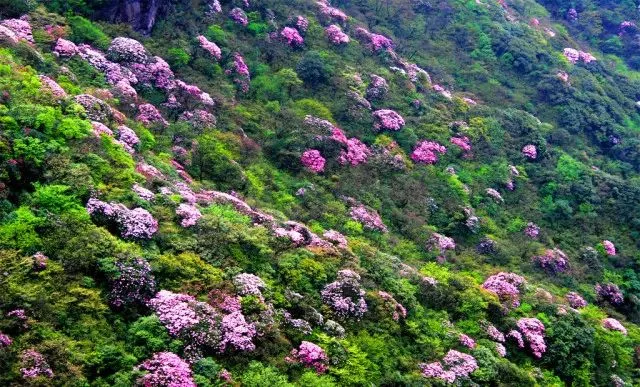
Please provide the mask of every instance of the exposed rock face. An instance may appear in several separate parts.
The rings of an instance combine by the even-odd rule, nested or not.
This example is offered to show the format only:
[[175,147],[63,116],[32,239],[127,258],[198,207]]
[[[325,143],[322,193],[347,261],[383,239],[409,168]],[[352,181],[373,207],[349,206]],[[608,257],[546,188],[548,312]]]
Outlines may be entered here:
[[149,34],[155,23],[158,16],[167,10],[170,0],[114,0],[100,13],[101,17],[111,22],[128,23],[137,31],[145,34]]

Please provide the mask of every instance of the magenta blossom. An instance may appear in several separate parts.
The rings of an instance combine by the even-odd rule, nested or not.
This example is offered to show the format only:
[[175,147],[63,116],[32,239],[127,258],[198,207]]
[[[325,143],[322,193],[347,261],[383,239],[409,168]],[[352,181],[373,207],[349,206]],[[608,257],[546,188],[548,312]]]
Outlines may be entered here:
[[152,358],[145,361],[136,368],[147,372],[140,380],[140,384],[146,387],[196,387],[189,364],[173,353],[169,352],[154,353]]
[[535,146],[536,145],[529,144],[525,146],[524,146],[522,150],[522,154],[527,158],[531,160],[535,160],[537,157],[537,150]]
[[587,303],[582,296],[575,292],[568,292],[565,297],[571,307],[577,309],[585,307]]
[[297,29],[290,27],[284,27],[280,33],[281,38],[290,46],[294,47],[303,45],[304,41],[303,37],[300,34]]
[[335,25],[331,25],[325,29],[325,33],[330,43],[337,45],[349,43],[350,40],[348,35],[343,32],[339,26]]
[[438,154],[446,154],[446,147],[436,142],[430,141],[421,141],[417,146],[411,154],[411,158],[416,162],[426,164],[435,164],[438,160]]
[[290,354],[290,355],[285,358],[286,361],[292,363],[300,363],[306,367],[314,368],[319,375],[327,371],[328,367],[328,357],[323,349],[314,343],[303,340],[298,349],[293,349]]
[[605,318],[602,322],[602,326],[607,329],[610,330],[621,332],[622,334],[626,336],[627,335],[627,331],[625,327],[617,320],[613,318]]
[[201,35],[200,34],[197,38],[199,42],[201,47],[206,51],[215,59],[219,61],[221,58],[221,51],[219,47],[214,43],[209,41],[205,36]]
[[603,246],[607,255],[611,256],[615,256],[616,254],[616,248],[614,244],[610,241],[608,240],[604,240],[602,243]]
[[304,167],[312,172],[317,173],[323,172],[324,170],[326,160],[322,156],[318,150],[314,149],[307,149],[302,155],[300,160]]
[[392,110],[386,109],[373,111],[374,125],[375,130],[386,130],[397,131],[403,128],[405,124],[404,119],[396,112]]
[[533,318],[522,318],[517,321],[518,327],[526,339],[533,354],[537,358],[541,358],[543,353],[546,351],[546,345],[544,341],[544,335],[545,327],[540,320]]
[[362,205],[358,205],[350,208],[350,215],[352,219],[360,223],[367,229],[379,231],[384,232],[388,231],[381,218],[377,212],[373,210],[369,210]]

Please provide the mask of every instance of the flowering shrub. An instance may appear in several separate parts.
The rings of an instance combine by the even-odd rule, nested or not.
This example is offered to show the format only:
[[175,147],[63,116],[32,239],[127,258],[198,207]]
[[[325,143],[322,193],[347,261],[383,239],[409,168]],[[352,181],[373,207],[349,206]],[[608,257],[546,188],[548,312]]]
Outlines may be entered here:
[[234,71],[237,76],[234,81],[240,88],[242,92],[247,92],[249,89],[249,85],[250,73],[248,68],[244,61],[244,58],[237,52],[233,54],[234,60],[232,69],[227,70],[226,73],[230,74]]
[[471,150],[471,146],[469,138],[465,136],[461,136],[463,137],[452,137],[450,138],[450,142],[458,147],[465,152],[469,152]]
[[601,299],[609,302],[615,305],[620,304],[624,301],[624,297],[622,293],[617,285],[612,283],[608,283],[606,284],[596,284],[595,289],[597,296]]
[[585,307],[587,303],[578,293],[572,292],[568,292],[565,297],[571,307],[577,309]]
[[115,203],[106,203],[94,198],[90,198],[86,206],[89,215],[102,216],[114,220],[120,228],[122,237],[129,238],[139,238],[146,239],[151,238],[158,228],[158,223],[147,210],[140,208],[136,208],[131,210],[121,204]]
[[234,8],[230,11],[229,16],[234,22],[243,26],[247,26],[248,24],[248,18],[244,11],[240,8],[235,7],[237,8]]
[[367,98],[372,99],[382,99],[388,93],[389,87],[387,81],[383,78],[374,74],[370,74],[371,81],[367,87],[366,94]]
[[[343,165],[348,164],[355,166],[366,162],[371,153],[368,147],[357,138],[349,138],[346,142],[347,150],[342,150],[339,157],[338,162]],[[341,132],[332,136],[337,141],[341,142],[344,134]]]
[[21,18],[19,19],[10,19],[2,20],[0,23],[3,27],[7,28],[14,33],[17,39],[26,41],[29,43],[34,43],[31,26],[27,20]]
[[178,118],[179,121],[184,121],[188,123],[196,128],[201,130],[206,128],[215,127],[217,121],[215,116],[207,111],[205,110],[197,109],[193,111],[186,111],[181,114]]
[[544,341],[544,333],[545,327],[537,318],[520,318],[516,324],[526,339],[533,354],[537,358],[541,358],[543,353],[546,351],[546,345]]
[[438,233],[433,233],[429,239],[428,244],[431,249],[439,249],[440,254],[444,254],[447,250],[451,250],[455,249],[455,242],[453,238],[447,237]]
[[189,364],[173,353],[169,352],[162,352],[153,354],[152,358],[145,361],[136,368],[148,372],[137,382],[146,387],[196,387]]
[[460,334],[458,338],[459,338],[459,340],[460,344],[468,348],[472,349],[476,347],[476,342],[472,338],[465,334]]
[[147,86],[154,86],[164,90],[168,90],[174,87],[174,80],[175,76],[168,63],[161,58],[156,56],[150,59],[148,63],[144,64],[140,63],[133,63],[129,67],[136,77],[140,84]]
[[323,237],[327,240],[335,245],[340,248],[346,249],[348,244],[347,240],[345,236],[339,232],[334,230],[328,230],[323,233]]
[[485,191],[487,194],[489,196],[495,200],[497,202],[504,202],[504,200],[501,194],[496,190],[492,188],[487,188]]
[[554,274],[566,271],[568,267],[568,258],[564,252],[556,248],[552,250],[550,249],[546,250],[545,254],[540,256],[535,256],[531,259],[541,267],[552,274]]
[[87,94],[77,95],[73,100],[84,108],[88,118],[95,121],[103,122],[109,119],[112,115],[111,107],[105,102],[97,98]]
[[46,255],[41,252],[36,252],[32,257],[33,265],[33,269],[37,271],[38,271],[46,269],[48,261],[48,257]]
[[222,323],[222,331],[223,337],[221,343],[221,352],[230,347],[236,350],[243,351],[252,351],[256,348],[252,341],[253,337],[257,334],[255,325],[246,321],[244,315],[239,311],[223,316]]
[[523,277],[513,273],[500,272],[500,273],[490,276],[483,284],[483,288],[497,295],[503,305],[510,306],[514,308],[518,307],[520,303],[519,300],[519,290],[526,282]]
[[52,96],[56,99],[63,99],[67,97],[67,94],[63,88],[56,82],[52,79],[44,75],[39,75],[40,80],[45,90],[51,93]]
[[519,348],[524,348],[524,341],[522,335],[519,331],[515,330],[511,330],[507,335],[507,338],[513,338],[516,342]]
[[259,277],[255,275],[247,273],[242,273],[237,275],[233,278],[233,282],[235,286],[238,293],[243,296],[252,295],[262,298],[262,291],[266,286],[263,280]]
[[54,55],[61,57],[72,57],[78,53],[78,49],[74,42],[61,38],[58,38],[54,47],[53,50]]
[[136,147],[140,142],[139,138],[133,130],[128,127],[124,125],[120,125],[118,128],[118,139],[124,143],[131,148]]
[[300,160],[303,166],[312,172],[317,173],[324,171],[325,164],[326,160],[322,156],[318,150],[314,149],[308,149],[302,153]]
[[12,339],[7,335],[1,332],[0,333],[0,349],[6,348],[9,347],[12,343]]
[[202,216],[201,212],[194,205],[181,203],[176,210],[176,214],[181,220],[181,227],[190,227],[196,224],[197,222]]
[[448,90],[442,86],[437,84],[436,84],[432,86],[433,90],[434,90],[443,96],[448,99],[452,99],[452,95],[451,91]]
[[321,15],[322,15],[331,19],[334,19],[340,22],[345,22],[348,18],[346,14],[338,9],[331,6],[327,0],[320,0],[315,3],[319,6]]
[[280,33],[281,38],[290,46],[294,47],[303,45],[304,41],[303,37],[300,34],[297,29],[290,27],[284,27]]
[[438,153],[442,154],[446,154],[446,147],[436,142],[430,141],[421,141],[414,150],[411,155],[412,160],[419,163],[428,164],[435,164],[438,160]]
[[501,357],[505,357],[506,355],[506,349],[504,345],[500,343],[495,343],[496,351],[499,355]]
[[338,272],[336,281],[326,285],[321,292],[322,300],[326,304],[340,317],[344,318],[353,317],[357,319],[361,318],[368,309],[364,297],[365,291],[360,288],[360,276],[351,270],[346,269]]
[[335,25],[331,25],[325,28],[325,33],[330,43],[337,45],[349,43],[350,39],[348,35],[343,32],[339,26]]
[[535,223],[529,222],[525,228],[524,231],[525,235],[533,239],[537,239],[538,235],[539,235],[540,229]]
[[393,321],[399,321],[400,318],[406,318],[407,312],[403,305],[396,301],[394,297],[390,294],[386,292],[382,291],[378,291],[378,295],[384,302],[384,307],[391,312]]
[[319,374],[325,373],[328,368],[328,357],[323,349],[314,343],[306,341],[302,341],[298,349],[292,349],[291,354],[284,359],[288,362],[294,363],[295,362],[300,363],[306,367],[313,368]]
[[531,160],[535,160],[537,157],[537,150],[535,146],[536,145],[529,144],[524,146],[522,150],[522,154],[527,158]]
[[376,231],[387,232],[387,228],[382,221],[382,220],[377,212],[373,210],[369,210],[362,205],[358,205],[350,208],[350,215],[352,219],[362,224],[364,228]]
[[116,62],[143,63],[147,62],[148,58],[148,55],[143,45],[139,42],[133,39],[124,37],[115,37],[112,41],[107,51],[107,55],[109,59]]
[[448,383],[454,383],[459,378],[466,378],[478,368],[477,362],[473,356],[459,352],[455,350],[449,350],[441,362],[437,362],[426,364],[424,363],[419,366],[421,370],[423,377],[428,378],[438,378]]
[[616,248],[614,244],[610,241],[608,240],[604,240],[602,243],[602,244],[607,255],[611,256],[615,256],[616,254]]
[[201,47],[206,51],[215,59],[219,61],[221,58],[221,51],[219,47],[214,43],[209,41],[205,36],[201,35],[200,34],[197,38],[199,42]]
[[505,337],[503,333],[499,331],[496,327],[489,323],[485,329],[485,330],[489,338],[495,341],[500,342],[505,342]]
[[585,63],[589,63],[597,59],[591,54],[587,52],[581,51],[571,48],[564,48],[563,52],[568,61],[573,64],[578,63],[576,62],[581,61]]
[[144,304],[154,296],[155,292],[155,279],[151,272],[151,268],[148,262],[142,258],[138,258],[129,263],[117,262],[116,267],[119,273],[111,280],[111,291],[109,297],[111,304],[116,307],[120,307],[137,303]]
[[138,106],[138,114],[135,119],[146,125],[151,125],[155,123],[158,123],[166,127],[169,123],[163,118],[161,114],[154,105],[147,103]]
[[33,349],[27,349],[20,356],[21,366],[20,371],[24,379],[31,379],[39,377],[53,378],[54,374],[43,355]]
[[300,15],[296,17],[295,25],[298,30],[304,32],[308,29],[309,23],[308,19],[305,17],[301,15]]
[[140,163],[136,165],[136,171],[144,176],[148,179],[163,180],[165,179],[165,176],[156,168],[148,164],[144,163]]
[[625,327],[617,320],[613,318],[606,318],[602,321],[602,325],[605,329],[617,331],[621,332],[622,334],[626,336],[627,335],[627,331]]
[[392,110],[386,109],[378,110],[373,112],[374,124],[374,128],[377,130],[387,130],[396,131],[401,129],[405,124],[404,119],[396,112]]
[[356,30],[357,37],[366,42],[370,46],[373,51],[379,51],[384,49],[389,50],[393,49],[393,41],[385,36],[380,34],[372,33],[361,27],[358,27]]

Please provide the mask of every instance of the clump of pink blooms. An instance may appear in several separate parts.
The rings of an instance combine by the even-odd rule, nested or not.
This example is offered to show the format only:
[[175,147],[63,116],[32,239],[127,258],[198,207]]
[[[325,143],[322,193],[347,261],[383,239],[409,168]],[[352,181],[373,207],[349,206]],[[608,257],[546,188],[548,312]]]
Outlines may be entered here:
[[168,123],[154,105],[148,103],[137,106],[139,112],[135,119],[146,125],[151,125],[155,123],[158,123],[164,126],[168,126]]
[[153,354],[152,358],[145,361],[136,368],[148,372],[139,379],[139,384],[148,387],[196,387],[189,364],[183,360],[176,354],[169,352],[162,352]]
[[352,219],[362,224],[364,228],[371,230],[384,232],[388,231],[382,220],[380,216],[376,211],[368,209],[362,205],[357,205],[350,208],[350,215]]
[[334,230],[328,230],[323,233],[323,238],[337,246],[337,247],[345,249],[347,248],[348,244],[347,240],[345,236],[339,232]]
[[186,111],[181,114],[178,118],[179,121],[183,121],[187,122],[193,126],[198,129],[202,129],[206,128],[215,127],[217,120],[215,116],[209,112],[205,110],[197,109],[193,111]]
[[515,308],[520,305],[519,297],[520,293],[519,288],[521,288],[526,282],[524,278],[514,273],[501,272],[491,276],[483,283],[483,288],[497,295],[503,305],[509,306]]
[[257,334],[255,325],[246,321],[244,315],[239,311],[237,311],[224,316],[222,320],[222,329],[223,337],[221,343],[221,352],[230,347],[236,350],[243,351],[253,351],[255,348],[255,344],[251,341]]
[[616,249],[615,244],[608,240],[604,240],[602,243],[602,244],[607,255],[611,256],[615,256],[616,254]]
[[40,252],[36,252],[32,257],[34,270],[38,271],[46,269],[48,261],[48,258],[44,253]]
[[370,155],[371,153],[368,147],[357,138],[349,138],[346,143],[347,150],[341,150],[338,162],[342,165],[348,164],[354,166],[365,163]]
[[304,32],[308,29],[309,23],[308,19],[305,17],[301,15],[297,16],[295,24],[298,30]]
[[8,312],[6,316],[12,318],[16,319],[17,321],[23,329],[27,329],[29,326],[28,318],[24,309],[16,309],[9,312]]
[[505,337],[503,333],[499,331],[496,327],[489,323],[485,329],[485,331],[489,338],[497,342],[505,342]]
[[234,22],[243,26],[247,26],[248,24],[248,18],[244,11],[240,8],[235,7],[237,8],[234,8],[230,11],[229,16]]
[[403,128],[405,124],[404,119],[396,112],[392,110],[388,109],[380,109],[382,110],[377,110],[372,113],[374,120],[374,128],[377,130],[386,130],[397,131]]
[[449,350],[441,362],[435,362],[427,364],[424,363],[419,365],[424,378],[438,378],[448,383],[454,383],[459,378],[468,378],[471,373],[478,369],[477,362],[473,356],[454,350]]
[[622,21],[619,27],[619,34],[622,35],[626,32],[629,31],[637,30],[637,26],[635,22],[631,21]]
[[147,61],[149,56],[146,51],[146,50],[142,44],[136,40],[124,37],[115,37],[112,41],[107,51],[107,56],[112,60],[116,62],[143,63]]
[[62,99],[67,97],[67,93],[65,91],[57,82],[50,78],[44,75],[39,76],[41,82],[46,90],[50,92],[53,97],[57,99]]
[[233,279],[233,283],[238,293],[243,296],[253,295],[255,296],[262,297],[262,291],[266,286],[263,280],[259,277],[255,275],[247,273],[243,273],[236,275]]
[[367,87],[366,94],[367,98],[372,99],[380,99],[384,97],[387,93],[389,89],[388,83],[384,78],[374,74],[370,74],[371,81]]
[[232,69],[228,69],[225,73],[230,75],[233,71],[237,76],[234,81],[240,88],[242,92],[247,92],[249,89],[249,85],[250,73],[248,67],[244,61],[244,58],[237,52],[233,54],[234,60]]
[[72,42],[68,40],[59,37],[53,50],[54,55],[61,57],[71,57],[77,54],[78,50],[77,46]]
[[336,8],[331,6],[327,0],[320,0],[315,3],[320,7],[320,12],[323,16],[343,22],[348,18],[346,14],[340,10]]
[[407,312],[405,307],[397,301],[395,299],[392,295],[386,292],[382,291],[378,291],[378,296],[384,300],[384,304],[386,309],[390,310],[392,315],[392,319],[395,321],[399,321],[400,318],[406,318]]
[[19,40],[24,40],[30,43],[34,43],[31,26],[29,22],[23,18],[17,19],[7,19],[0,22],[0,25],[12,31]]
[[156,168],[148,164],[144,163],[140,163],[136,165],[136,172],[139,173],[144,176],[148,179],[153,180],[153,179],[158,180],[164,180],[165,178],[163,174]]
[[569,81],[569,74],[563,71],[558,71],[556,75],[558,78],[559,79],[565,83],[568,83]]
[[137,303],[144,304],[154,296],[156,283],[154,277],[151,272],[151,267],[147,261],[142,258],[138,258],[129,263],[117,262],[116,266],[118,273],[115,278],[111,281],[111,291],[109,297],[111,304],[116,307],[120,307]]
[[54,374],[48,363],[42,354],[32,349],[27,349],[20,356],[21,366],[20,371],[24,379],[31,379],[39,377],[53,378]]
[[622,293],[617,285],[612,283],[605,284],[596,284],[595,291],[598,297],[611,303],[615,305],[620,304],[624,301],[624,297]]
[[448,250],[454,250],[456,246],[454,239],[438,233],[433,233],[429,239],[428,244],[431,249],[438,249],[440,254],[444,254]]
[[132,238],[149,239],[158,231],[158,223],[148,211],[142,208],[136,208],[131,210],[122,204],[116,203],[107,203],[94,198],[90,198],[86,206],[89,215],[99,216],[103,216],[116,222],[120,228],[122,237],[127,238]]
[[189,227],[194,226],[197,222],[202,216],[202,215],[198,208],[191,204],[182,203],[177,207],[176,211],[176,215],[181,219],[180,223],[182,227]]
[[199,319],[192,305],[198,302],[190,295],[175,293],[166,290],[162,290],[157,293],[153,299],[149,300],[148,305],[158,316],[161,322],[167,329],[171,335],[176,336],[181,335],[183,332],[199,323]]
[[539,256],[535,256],[532,258],[533,262],[537,264],[542,268],[547,271],[553,274],[564,272],[568,269],[568,258],[566,254],[559,249],[555,248],[553,249],[547,249],[544,254]]
[[501,194],[496,190],[492,188],[487,188],[485,191],[487,194],[489,196],[495,200],[497,202],[504,202],[504,200]]
[[376,52],[384,49],[389,50],[393,50],[393,41],[383,35],[370,32],[363,27],[356,28],[356,33],[357,37],[364,41]]
[[348,35],[343,32],[339,26],[335,25],[330,25],[325,29],[325,33],[331,44],[337,45],[349,43],[350,39]]
[[529,222],[525,228],[524,231],[525,235],[533,239],[535,239],[539,236],[540,229],[535,223],[531,222]]
[[450,99],[452,98],[452,94],[450,90],[448,90],[442,86],[437,84],[436,84],[432,86],[433,90],[434,90],[443,96],[448,99]]
[[464,136],[456,136],[450,138],[450,142],[458,147],[465,152],[469,152],[472,149],[470,141],[468,137]]
[[221,58],[221,50],[215,43],[208,40],[205,36],[201,35],[200,34],[197,38],[200,44],[201,48],[208,52],[213,58],[219,61]]
[[0,333],[0,349],[6,348],[9,347],[12,343],[13,342],[11,338],[7,335],[1,332]]
[[124,125],[120,125],[118,128],[118,139],[123,143],[127,145],[127,147],[132,149],[136,147],[140,142],[140,141],[136,133],[130,128]]
[[460,334],[458,338],[459,338],[459,340],[460,344],[468,348],[472,349],[476,347],[476,342],[472,338],[465,334]]
[[526,339],[533,354],[537,358],[541,358],[543,353],[546,351],[546,345],[544,341],[544,334],[545,328],[541,321],[536,318],[520,318],[516,324]]
[[318,150],[314,149],[308,149],[303,152],[300,159],[303,166],[313,173],[319,173],[324,171],[325,164],[326,160],[322,156]]
[[289,355],[284,359],[290,363],[299,363],[306,367],[315,369],[315,370],[319,375],[327,371],[328,367],[328,357],[323,349],[319,346],[311,342],[306,341],[302,341],[298,349],[293,349]]
[[568,292],[565,297],[571,307],[577,309],[585,307],[587,303],[582,296],[575,292]]
[[361,318],[368,309],[364,297],[365,292],[360,285],[360,276],[352,270],[345,269],[338,272],[336,281],[326,285],[321,292],[323,302],[329,306],[339,317],[346,318],[353,317],[357,319]]
[[112,113],[111,107],[107,103],[100,99],[87,94],[77,95],[74,99],[74,101],[83,107],[89,119],[102,122],[106,120],[111,117]]
[[627,331],[625,327],[617,320],[613,318],[605,318],[602,322],[602,326],[607,329],[621,332],[623,335],[627,335]]
[[17,44],[19,40],[15,33],[10,29],[1,24],[0,25],[0,41],[7,42],[5,43]]
[[578,63],[576,62],[581,61],[585,63],[589,63],[597,59],[590,53],[578,50],[571,48],[564,48],[563,53],[569,62],[573,64]]
[[506,337],[509,338],[511,338],[515,340],[519,348],[524,348],[524,341],[522,335],[519,331],[515,330],[511,330],[507,335]]
[[535,160],[537,157],[537,150],[534,144],[527,144],[529,145],[525,145],[522,149],[522,155],[531,160]]
[[133,188],[132,186],[132,191],[136,193],[142,200],[149,201],[154,200],[155,196],[153,192],[138,184],[134,184]]
[[303,45],[304,41],[303,37],[300,34],[297,29],[290,27],[284,27],[280,33],[281,38],[290,46],[295,47]]
[[446,154],[446,147],[436,142],[430,141],[421,141],[414,150],[411,155],[412,160],[419,163],[428,164],[435,164],[438,160],[439,157],[438,154]]

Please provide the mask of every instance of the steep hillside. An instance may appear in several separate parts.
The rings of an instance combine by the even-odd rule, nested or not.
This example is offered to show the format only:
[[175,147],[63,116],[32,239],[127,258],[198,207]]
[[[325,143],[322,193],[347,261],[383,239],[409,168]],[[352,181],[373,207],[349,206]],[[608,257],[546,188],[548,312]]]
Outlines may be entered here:
[[402,385],[624,386],[640,382],[640,100],[639,13],[634,2],[517,0],[200,1],[47,1],[3,0],[0,9],[0,385],[109,386],[339,386]]

